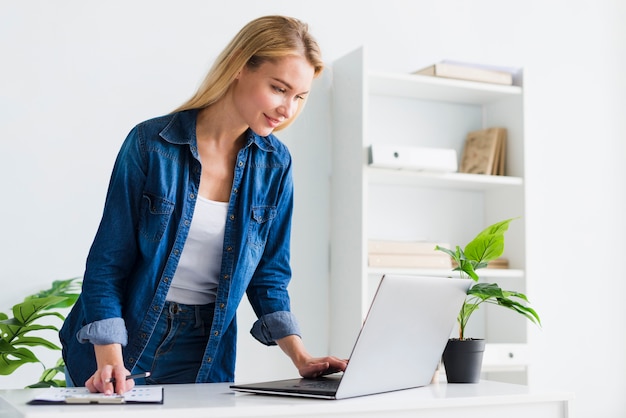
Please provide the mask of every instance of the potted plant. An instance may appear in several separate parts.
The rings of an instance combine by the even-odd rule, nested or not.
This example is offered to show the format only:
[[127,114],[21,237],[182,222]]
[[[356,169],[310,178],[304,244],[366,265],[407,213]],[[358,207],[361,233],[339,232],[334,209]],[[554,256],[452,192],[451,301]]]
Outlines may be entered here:
[[[58,328],[54,322],[64,321],[65,317],[59,310],[71,307],[76,301],[80,292],[80,281],[76,278],[66,280],[54,281],[51,288],[26,297],[23,302],[14,305],[12,309],[13,317],[9,317],[7,314],[0,312],[0,375],[10,375],[26,363],[40,363],[44,369],[39,381],[28,386],[29,388],[42,387],[65,387],[65,379],[56,379],[57,375],[64,373],[64,364],[61,357],[53,367],[49,368],[39,359],[31,349],[33,347],[41,347],[52,350],[62,350],[55,342],[46,338],[46,333],[54,332],[57,336]],[[58,318],[54,321],[47,320],[47,319]]]
[[461,278],[471,278],[476,282],[469,290],[457,318],[459,327],[459,337],[449,339],[443,354],[443,360],[448,382],[455,383],[474,383],[479,380],[485,343],[484,339],[468,338],[465,334],[466,326],[473,313],[484,303],[492,304],[510,309],[524,316],[535,324],[540,325],[540,319],[536,311],[527,306],[528,298],[523,293],[502,289],[495,283],[479,283],[479,277],[476,271],[487,266],[489,262],[502,256],[504,249],[504,235],[513,219],[508,219],[489,226],[482,231],[462,249],[458,246],[453,250],[436,246],[436,250],[442,251],[451,256],[456,265],[453,271],[459,271]]

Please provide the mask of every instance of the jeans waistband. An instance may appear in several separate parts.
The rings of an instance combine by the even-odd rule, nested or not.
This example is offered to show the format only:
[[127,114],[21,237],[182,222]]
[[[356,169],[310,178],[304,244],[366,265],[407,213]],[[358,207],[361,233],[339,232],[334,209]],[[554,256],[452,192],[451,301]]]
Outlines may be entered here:
[[203,326],[205,321],[212,322],[215,305],[215,303],[213,303],[202,305],[188,305],[170,301],[166,301],[164,311],[167,312],[170,317],[179,320],[195,320],[195,327]]

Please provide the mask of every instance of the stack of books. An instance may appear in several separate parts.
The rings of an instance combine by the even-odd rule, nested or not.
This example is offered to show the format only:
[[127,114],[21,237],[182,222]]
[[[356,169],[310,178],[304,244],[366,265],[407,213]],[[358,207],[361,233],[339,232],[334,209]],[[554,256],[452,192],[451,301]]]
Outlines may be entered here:
[[492,175],[505,175],[506,144],[507,134],[506,128],[498,127],[491,127],[491,128],[473,131],[467,134],[460,163],[459,172],[466,173]]
[[414,72],[414,74],[425,75],[437,77],[481,82],[504,85],[512,85],[516,84],[515,77],[519,71],[519,69],[492,66],[472,63],[468,63],[449,60],[445,60]]
[[446,248],[450,248],[448,243],[441,243],[420,241],[368,240],[368,266],[373,267],[410,268],[422,268],[451,269],[452,265],[451,258],[443,252],[434,250],[437,245]]

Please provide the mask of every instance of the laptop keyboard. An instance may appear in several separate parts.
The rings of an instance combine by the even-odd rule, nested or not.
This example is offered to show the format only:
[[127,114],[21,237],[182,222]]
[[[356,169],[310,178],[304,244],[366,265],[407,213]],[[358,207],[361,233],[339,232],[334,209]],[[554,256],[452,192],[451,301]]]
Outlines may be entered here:
[[294,387],[310,389],[316,389],[331,390],[336,389],[339,385],[340,379],[321,378],[319,379],[301,379]]

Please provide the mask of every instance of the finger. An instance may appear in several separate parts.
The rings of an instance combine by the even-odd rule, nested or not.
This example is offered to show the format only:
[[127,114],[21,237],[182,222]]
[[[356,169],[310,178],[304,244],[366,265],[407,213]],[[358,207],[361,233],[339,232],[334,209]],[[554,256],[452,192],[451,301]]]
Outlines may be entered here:
[[85,383],[85,387],[92,393],[98,392],[98,391],[94,384],[94,378],[92,375]]
[[114,384],[111,383],[113,392],[117,393],[117,394],[121,395],[128,391],[128,387],[131,382],[125,378],[129,373],[126,369],[122,368],[114,368],[113,373],[115,380]]
[[316,363],[308,365],[307,370],[308,368],[308,375],[311,377],[318,377],[322,375],[329,367],[330,366],[328,362],[324,362],[320,363]]
[[130,380],[126,380],[125,389],[126,391],[130,391],[131,390],[135,387],[135,383],[134,379],[128,379]]

